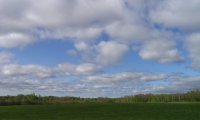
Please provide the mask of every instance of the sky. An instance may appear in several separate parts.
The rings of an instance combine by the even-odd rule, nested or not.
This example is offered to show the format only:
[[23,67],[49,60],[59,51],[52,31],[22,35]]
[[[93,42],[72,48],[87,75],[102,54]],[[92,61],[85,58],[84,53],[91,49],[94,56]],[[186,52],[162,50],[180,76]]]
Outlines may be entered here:
[[0,95],[11,95],[35,93],[39,95],[69,96],[86,97],[120,97],[130,95],[151,93],[155,94],[168,93],[182,93],[200,88],[200,1],[198,0],[43,0],[39,1],[33,0],[0,0]]

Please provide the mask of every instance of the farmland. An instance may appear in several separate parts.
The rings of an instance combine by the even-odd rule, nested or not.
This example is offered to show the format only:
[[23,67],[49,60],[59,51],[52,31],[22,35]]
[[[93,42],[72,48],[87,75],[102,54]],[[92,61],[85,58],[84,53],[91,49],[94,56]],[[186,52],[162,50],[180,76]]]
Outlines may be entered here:
[[125,103],[124,104],[120,103],[96,103],[92,104],[92,103],[88,104],[86,103],[80,104],[76,104],[70,103],[68,104],[60,104],[38,105],[27,105],[5,106],[1,106],[0,109],[0,120],[199,120],[200,118],[200,103],[135,103],[131,104]]

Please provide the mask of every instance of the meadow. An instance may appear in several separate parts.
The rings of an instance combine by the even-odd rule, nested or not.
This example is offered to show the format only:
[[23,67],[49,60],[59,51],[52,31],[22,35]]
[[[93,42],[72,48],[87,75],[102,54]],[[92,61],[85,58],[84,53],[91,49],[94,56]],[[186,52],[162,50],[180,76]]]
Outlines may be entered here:
[[85,104],[75,104],[71,103],[69,104],[60,104],[38,105],[27,105],[5,106],[0,106],[0,120],[200,120],[200,103],[134,103],[130,104],[126,103],[122,104],[123,103],[96,103],[92,104],[92,103],[88,104],[84,103]]

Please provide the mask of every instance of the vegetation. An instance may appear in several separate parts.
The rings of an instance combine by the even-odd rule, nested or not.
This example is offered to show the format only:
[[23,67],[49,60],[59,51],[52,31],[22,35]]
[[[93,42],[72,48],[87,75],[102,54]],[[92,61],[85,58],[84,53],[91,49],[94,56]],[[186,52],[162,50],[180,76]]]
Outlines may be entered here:
[[102,104],[97,103],[93,104],[64,104],[42,105],[31,105],[9,106],[1,106],[0,109],[0,120],[199,120],[200,118],[200,104],[198,103],[144,103],[140,103],[126,104],[128,103],[120,104],[114,104],[110,103]]
[[149,94],[143,94],[132,96],[128,96],[120,98],[89,98],[67,97],[60,97],[48,96],[44,97],[33,94],[28,95],[8,96],[4,96],[0,97],[0,105],[12,105],[10,106],[0,106],[0,120],[54,120],[200,120],[200,91],[196,90],[183,94],[161,94],[157,95]]
[[121,98],[116,100],[117,102],[130,103],[145,102],[145,103],[150,102],[150,103],[163,102],[161,103],[166,102],[164,103],[173,102],[200,102],[200,91],[198,90],[194,90],[196,91],[191,91],[187,93],[181,94],[160,94],[156,95],[152,94],[141,94],[133,96],[129,96]]
[[34,94],[26,95],[8,96],[1,96],[0,99],[0,105],[17,105],[36,104],[45,104],[72,103],[136,103],[140,102],[143,103],[158,103],[160,102],[164,103],[173,102],[200,102],[200,91],[198,90],[194,91],[193,91],[183,94],[160,94],[156,95],[152,94],[143,94],[132,96],[128,96],[120,98],[88,98],[70,97],[63,97],[45,96],[47,97],[38,96]]

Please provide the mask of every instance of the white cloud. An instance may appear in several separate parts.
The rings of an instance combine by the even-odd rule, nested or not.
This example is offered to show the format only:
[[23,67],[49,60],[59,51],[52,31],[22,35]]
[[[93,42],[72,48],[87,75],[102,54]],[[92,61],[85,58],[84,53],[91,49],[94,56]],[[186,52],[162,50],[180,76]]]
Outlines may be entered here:
[[166,28],[178,28],[179,30],[187,33],[186,38],[182,38],[182,39],[186,39],[186,41],[184,41],[189,54],[188,55],[189,57],[192,61],[191,66],[194,68],[199,68],[200,58],[197,56],[199,56],[199,52],[200,50],[198,46],[199,42],[199,38],[200,22],[200,13],[199,15],[200,7],[200,1],[198,0],[189,0],[191,1],[185,0],[163,0],[156,5],[155,9],[152,9],[150,13],[150,17],[153,22],[157,24],[159,24],[165,27]]
[[97,49],[98,51],[97,62],[103,64],[107,65],[111,65],[116,64],[129,49],[129,47],[127,45],[119,43],[112,41],[105,42],[103,41],[100,43],[99,44]]
[[[52,0],[43,1],[39,4],[35,1],[32,0],[28,1],[20,0],[15,7],[15,2],[9,1],[1,1],[3,19],[0,20],[2,27],[0,27],[0,47],[7,48],[19,47],[27,45],[33,43],[39,39],[43,39],[47,38],[52,39],[68,39],[75,40],[74,45],[80,54],[85,54],[81,57],[88,62],[92,62],[88,60],[95,57],[96,51],[100,54],[96,58],[99,63],[106,64],[115,64],[123,57],[124,53],[128,51],[127,46],[123,44],[135,44],[130,41],[138,43],[143,43],[143,41],[151,39],[155,39],[155,35],[154,30],[149,22],[148,13],[152,8],[152,6],[159,6],[162,2],[160,4],[155,1],[141,1],[137,0],[133,1],[113,0],[86,0],[88,1],[80,0],[62,0],[58,1]],[[168,53],[164,54],[165,60],[157,60],[162,63],[169,62],[173,62],[170,57],[176,57],[177,60],[177,51],[169,49]],[[100,37],[103,32],[107,34],[112,40],[118,42],[102,42],[98,45],[94,42],[96,38]],[[146,58],[143,51],[142,58],[149,59],[155,59],[153,58]],[[14,10],[10,10],[8,6],[14,6]],[[110,52],[113,48],[118,52]],[[156,10],[151,13],[156,15]],[[97,50],[94,50],[94,46],[97,46]],[[32,35],[37,36],[37,38],[33,38]],[[166,39],[165,43],[170,44]],[[170,60],[166,60],[168,56]],[[165,32],[160,34],[166,34]],[[107,47],[112,47],[110,49]],[[119,48],[115,49],[117,46]]]
[[180,61],[181,59],[180,55],[177,49],[172,41],[168,40],[151,40],[144,43],[144,44],[141,49],[140,48],[139,55],[140,55],[142,59],[147,60],[155,60],[161,63],[167,63]]
[[[50,38],[63,39],[68,38],[82,40],[88,39],[92,40],[98,37],[103,32],[107,32],[112,38],[127,39],[137,39],[146,37],[142,34],[147,31],[143,24],[143,20],[139,17],[137,9],[141,8],[134,9],[133,11],[127,8],[125,1],[121,0],[86,0],[88,1],[76,0],[73,1],[69,0],[61,0],[57,1],[53,0],[41,1],[39,5],[35,0],[24,1],[26,0],[19,0],[17,4],[14,2],[9,0],[7,1],[1,1],[3,19],[0,20],[2,26],[0,30],[3,34],[7,34],[15,32],[18,33],[27,32],[31,33],[32,32],[36,33],[42,38]],[[12,10],[8,9],[12,6]]]
[[0,68],[0,70],[1,77],[6,77],[10,78],[15,77],[28,77],[40,79],[45,78],[49,78],[54,76],[56,74],[51,69],[46,67],[35,65],[28,65],[12,64],[8,64],[3,66]]
[[3,65],[0,68],[0,73],[1,77],[8,78],[13,78],[11,77],[17,78],[24,77],[22,78],[40,79],[57,77],[64,76],[70,76],[77,75],[75,76],[89,75],[93,75],[102,71],[102,67],[98,65],[90,63],[86,63],[78,64],[78,65],[66,63],[57,65],[58,66],[54,67],[51,68],[43,66],[30,64],[26,65],[20,64],[14,64],[11,63]]
[[95,49],[95,45],[89,43],[83,42],[76,42],[74,46],[77,52],[80,53],[81,58],[85,61],[88,62],[92,62],[93,61],[94,63],[94,60],[93,60],[95,56],[96,50]]
[[101,83],[105,84],[105,83],[109,84],[107,83],[126,82],[137,82],[135,83],[142,82],[149,82],[154,81],[163,80],[167,79],[167,75],[163,74],[159,74],[155,75],[153,74],[149,74],[137,72],[123,72],[125,73],[111,74],[105,74],[98,76],[91,76],[87,77],[82,81],[88,82]]
[[200,46],[199,48],[200,42],[200,33],[195,33],[193,34],[192,34],[188,36],[187,37],[185,43],[189,53],[189,56],[192,61],[192,67],[194,68],[198,68],[199,70],[200,66]]
[[102,67],[98,65],[90,63],[84,63],[77,65],[66,63],[62,64],[59,64],[57,67],[57,69],[60,73],[64,73],[66,75],[79,75],[77,76],[86,75],[90,75],[95,74],[102,71]]
[[80,51],[90,51],[90,46],[84,42],[80,42],[80,43],[75,44],[75,48]]
[[19,47],[24,46],[33,42],[33,40],[31,36],[21,33],[10,33],[8,34],[0,35],[0,47],[4,48],[8,48]]
[[80,42],[81,41],[91,41],[95,39],[100,36],[102,32],[102,28],[96,27],[88,27],[84,28],[78,27],[64,27],[66,28],[62,28],[46,29],[40,29],[42,30],[38,29],[34,30],[34,31],[40,38],[41,39],[49,38],[58,39],[67,39],[76,41]]
[[1,16],[0,23],[0,32],[5,33],[11,33],[15,31],[16,32],[24,32],[33,26],[31,24],[25,17],[25,15],[28,9],[31,7],[28,1],[24,0],[12,1],[14,0],[0,0],[0,12]]
[[[150,35],[149,32],[150,32],[148,28],[144,27],[141,23],[126,23],[129,21],[118,21],[120,22],[115,22],[111,24],[106,27],[106,31],[111,37],[113,39],[121,40],[123,42],[135,41],[139,40],[143,40],[147,39]],[[146,33],[145,37],[144,34],[144,33]]]
[[[30,32],[35,32],[43,38],[52,38],[63,39],[67,38],[78,39],[93,39],[99,36],[106,25],[112,23],[113,21],[121,19],[124,13],[124,6],[123,1],[119,0],[86,0],[88,1],[76,0],[73,1],[69,0],[61,0],[57,1],[53,0],[41,1],[39,5],[35,0],[24,1],[26,0],[19,0],[17,3],[9,0],[5,1],[1,0],[0,3],[1,18],[0,23],[1,23],[0,28],[0,33],[5,34],[13,33],[14,32],[18,33],[27,32],[32,33]],[[15,47],[14,45],[10,47]]]
[[77,66],[76,70],[78,74],[93,74],[101,71],[102,68],[99,66],[98,65],[89,63],[84,63],[86,64],[81,64]]
[[200,9],[200,1],[198,0],[164,0],[157,5],[156,9],[152,10],[150,16],[153,22],[163,24],[167,27],[173,27],[171,28],[177,27],[182,29],[183,30],[200,30],[200,17],[199,13]]
[[[31,1],[32,6],[31,7],[29,12],[29,16],[31,13],[33,17],[30,18],[35,18],[36,21],[41,21],[40,24],[50,26],[55,25],[67,25],[65,24],[72,26],[86,26],[91,24],[91,22],[97,22],[100,20],[99,22],[104,23],[114,20],[120,16],[121,16],[123,9],[123,1],[119,0],[109,0],[111,1],[105,0],[86,0],[88,1],[80,0],[73,0],[75,1],[67,0],[61,0],[59,1],[50,0],[46,1],[42,1],[39,5],[36,1]],[[49,21],[45,22],[44,18],[45,19],[49,19]],[[53,17],[51,16],[57,16],[57,18]]]

